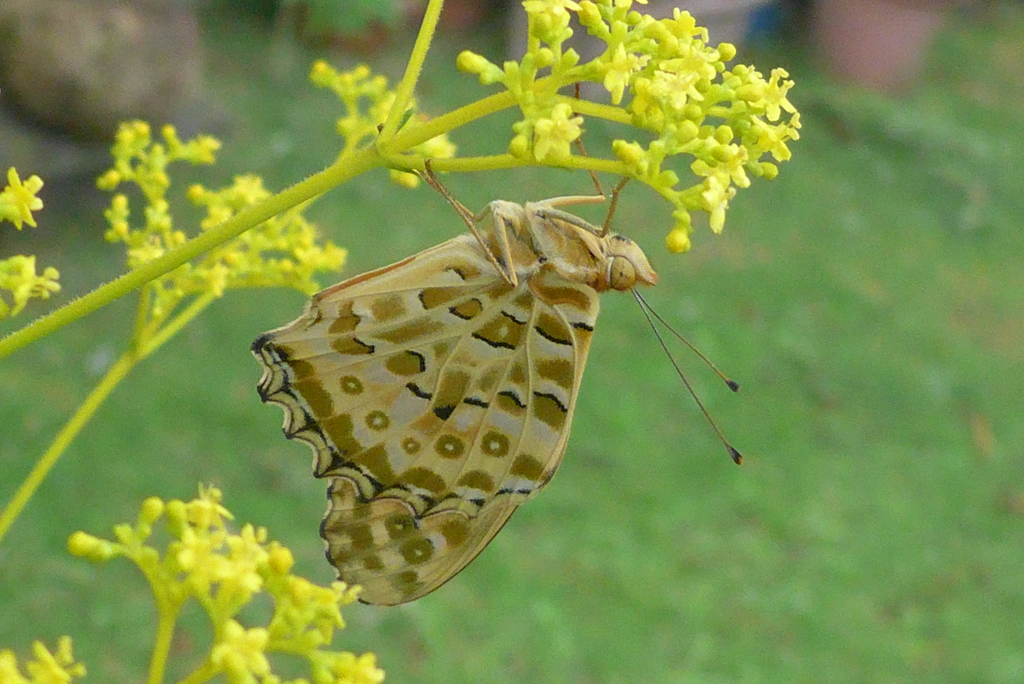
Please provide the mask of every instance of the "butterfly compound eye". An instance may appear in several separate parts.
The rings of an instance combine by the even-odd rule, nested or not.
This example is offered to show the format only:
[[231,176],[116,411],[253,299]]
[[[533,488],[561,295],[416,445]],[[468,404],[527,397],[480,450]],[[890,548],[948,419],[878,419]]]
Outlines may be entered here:
[[609,285],[612,289],[619,291],[624,291],[632,288],[636,282],[636,269],[629,259],[623,256],[615,256],[610,260],[608,277]]

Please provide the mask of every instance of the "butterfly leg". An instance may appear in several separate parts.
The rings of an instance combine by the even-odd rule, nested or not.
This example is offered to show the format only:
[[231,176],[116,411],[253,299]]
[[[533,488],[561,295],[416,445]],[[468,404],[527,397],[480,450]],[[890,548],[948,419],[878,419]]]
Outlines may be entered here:
[[[473,232],[484,249],[490,260],[494,263],[505,280],[514,287],[518,287],[518,277],[514,269],[508,237],[509,225],[525,220],[522,207],[506,201],[497,200],[490,203],[478,214],[473,218],[477,224],[491,217],[493,224],[493,232],[497,240],[500,255],[493,254],[490,247],[473,226]],[[505,266],[498,264],[498,256],[502,257],[501,261]]]
[[502,277],[514,287],[518,285],[518,279],[514,270],[511,265],[510,252],[504,225],[495,220],[496,232],[499,238],[505,266],[500,263],[487,241],[478,229],[477,224],[491,214],[491,204],[476,215],[452,195],[440,182],[432,170],[429,159],[424,159],[425,170],[419,174],[421,178],[442,195],[445,200],[454,208],[480,245],[488,259]]
[[528,209],[541,218],[555,218],[587,231],[599,237],[603,237],[607,235],[621,190],[630,179],[626,177],[619,182],[612,192],[610,206],[603,225],[598,227],[571,213],[558,209],[559,206],[569,206],[579,204],[592,204],[601,203],[606,199],[605,195],[563,196],[554,198],[531,204]]
[[604,230],[571,213],[561,210],[556,207],[580,204],[594,204],[603,202],[606,198],[602,195],[595,195],[591,196],[566,196],[553,198],[539,202],[526,204],[527,212],[543,220],[556,219],[600,237],[604,236]]

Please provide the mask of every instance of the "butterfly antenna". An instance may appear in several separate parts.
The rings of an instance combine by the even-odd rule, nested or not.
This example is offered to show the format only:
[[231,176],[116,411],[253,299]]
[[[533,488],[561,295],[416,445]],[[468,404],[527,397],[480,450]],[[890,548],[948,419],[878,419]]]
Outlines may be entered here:
[[650,311],[654,318],[673,334],[678,339],[688,347],[718,375],[721,380],[734,392],[738,392],[740,388],[739,383],[725,375],[714,363],[684,336],[677,331],[662,317],[649,304],[640,294],[634,290],[634,293],[645,309]]
[[[632,290],[659,343],[669,359],[690,394],[728,452],[732,460],[738,465],[742,463],[743,458],[739,451],[733,447],[712,417],[696,393],[675,359],[654,322],[655,318],[681,339],[684,339],[668,326],[660,316],[652,309],[638,292]],[[682,340],[702,357],[724,379],[729,382],[707,359],[688,342]]]

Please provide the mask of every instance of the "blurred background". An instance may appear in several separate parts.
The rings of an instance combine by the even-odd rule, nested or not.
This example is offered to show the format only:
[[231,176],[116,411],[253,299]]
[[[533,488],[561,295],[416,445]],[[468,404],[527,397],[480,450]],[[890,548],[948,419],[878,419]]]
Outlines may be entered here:
[[[391,682],[967,682],[1011,684],[1024,681],[1024,366],[1024,3],[1007,0],[970,3],[903,0],[651,2],[651,13],[690,7],[715,42],[736,41],[739,62],[787,69],[798,84],[789,97],[802,112],[802,135],[776,181],[759,181],[735,198],[722,236],[698,228],[690,254],[670,255],[662,245],[671,223],[669,206],[637,183],[626,188],[614,227],[642,244],[662,279],[647,298],[744,388],[733,396],[684,348],[677,352],[696,390],[747,462],[736,468],[694,405],[629,297],[606,295],[564,463],[548,489],[520,511],[470,568],[432,595],[399,608],[350,607],[338,647],[376,653]],[[102,240],[104,196],[94,187],[118,120],[134,117],[216,135],[226,143],[215,167],[182,170],[172,195],[197,180],[216,187],[251,171],[279,190],[330,164],[339,102],[305,81],[313,59],[348,68],[361,61],[398,81],[424,4],[413,0],[113,1],[4,0],[0,7],[0,166],[45,179],[39,229],[0,232],[0,254],[30,253],[61,271],[62,292],[45,306],[58,306],[123,272],[123,251]],[[324,506],[324,485],[310,476],[308,449],[280,437],[280,410],[260,404],[254,388],[260,373],[247,348],[254,336],[298,316],[305,298],[294,291],[232,291],[127,378],[74,443],[0,547],[0,646],[27,655],[32,640],[70,634],[94,681],[135,682],[144,679],[155,624],[147,586],[125,563],[96,568],[64,552],[67,536],[77,528],[105,535],[116,522],[133,520],[143,497],[192,498],[200,481],[221,486],[238,521],[264,525],[297,556],[297,571],[324,584],[333,578],[316,531]],[[0,362],[0,500],[6,500],[126,342],[136,304],[128,297]],[[393,262],[464,230],[436,192],[397,188],[380,172],[361,177],[320,199],[307,213],[330,239],[351,250],[345,275]],[[514,2],[449,0],[418,93],[423,110],[438,114],[491,93],[454,68],[454,56],[467,47],[496,61],[521,53],[521,7]],[[587,177],[546,168],[446,177],[453,194],[474,209],[496,198],[523,201],[590,191]],[[460,154],[481,154],[505,149],[514,112],[456,131]],[[189,613],[175,640],[176,671],[182,676],[208,637],[199,614]],[[586,140],[636,134],[588,120]],[[182,202],[176,220],[186,227],[198,214]],[[24,316],[0,324],[0,334],[24,325]]]

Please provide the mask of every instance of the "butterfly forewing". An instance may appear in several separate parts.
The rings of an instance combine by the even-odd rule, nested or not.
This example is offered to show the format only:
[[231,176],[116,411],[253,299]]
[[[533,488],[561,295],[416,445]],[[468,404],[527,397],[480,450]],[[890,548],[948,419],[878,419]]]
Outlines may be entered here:
[[395,605],[431,592],[470,562],[500,529],[519,504],[547,483],[565,452],[574,404],[598,309],[597,291],[540,263],[514,265],[523,272],[516,287],[503,278],[475,238],[464,235],[398,263],[345,281],[314,296],[304,315],[286,327],[262,335],[252,346],[264,367],[260,396],[284,407],[286,435],[308,442],[315,452],[314,474],[330,479],[328,511],[321,527],[329,558],[345,582],[363,585],[362,601]]

